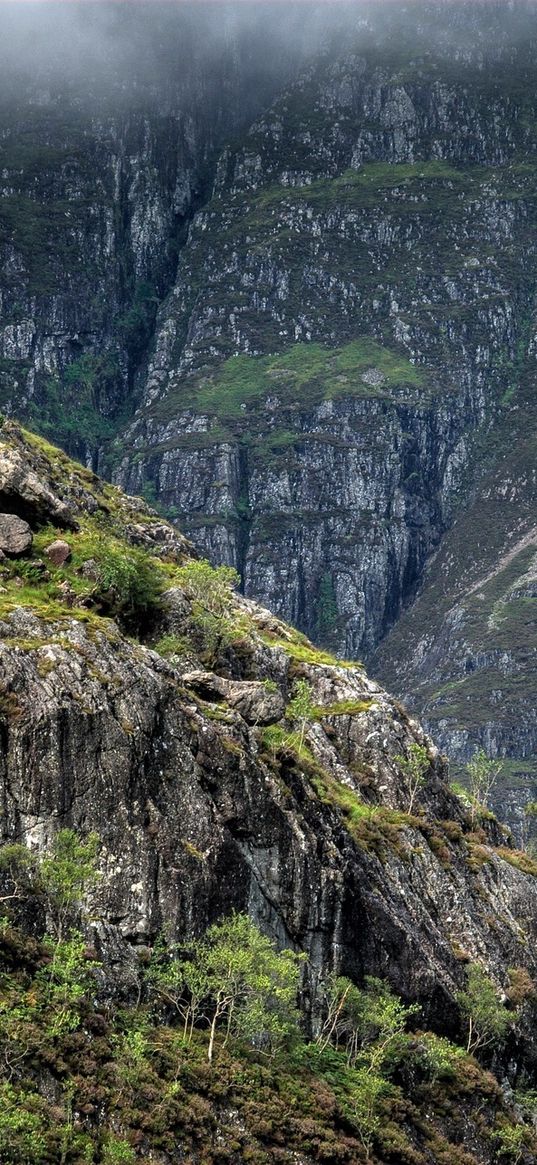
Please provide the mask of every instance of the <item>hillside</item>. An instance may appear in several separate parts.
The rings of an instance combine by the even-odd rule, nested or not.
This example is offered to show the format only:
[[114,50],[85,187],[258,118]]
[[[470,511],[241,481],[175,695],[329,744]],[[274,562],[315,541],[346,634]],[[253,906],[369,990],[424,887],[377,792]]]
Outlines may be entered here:
[[[190,543],[141,500],[125,495],[11,421],[0,432],[1,563],[0,656],[3,814],[0,859],[4,921],[0,929],[3,1097],[0,1143],[5,1161],[126,1162],[324,1162],[492,1163],[509,1140],[527,1165],[534,1156],[530,1092],[534,1067],[535,865],[485,809],[464,803],[449,788],[447,765],[416,722],[357,665],[329,656],[267,611],[233,591],[233,576],[192,556]],[[182,1042],[178,1014],[148,991],[160,944],[185,952],[212,922],[243,911],[275,945],[303,955],[300,1041],[268,1056],[260,1046],[217,1029],[216,1064],[207,1066],[207,1022],[200,1013],[191,1043]],[[348,976],[361,990],[371,977],[393,993],[388,1009],[416,1005],[394,1043],[380,1094],[362,1104],[380,1031],[375,1020],[350,1066],[341,1048],[318,1050],[331,974]],[[490,1046],[466,1055],[467,1024],[461,1002],[469,967],[480,967],[504,1026]],[[420,758],[420,780],[413,780],[411,759]]]

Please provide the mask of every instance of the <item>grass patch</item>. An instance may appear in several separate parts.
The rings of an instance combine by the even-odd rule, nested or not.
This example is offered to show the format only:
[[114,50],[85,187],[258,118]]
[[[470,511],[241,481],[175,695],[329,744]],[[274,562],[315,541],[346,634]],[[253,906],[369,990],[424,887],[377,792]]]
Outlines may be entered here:
[[307,664],[315,666],[326,666],[350,670],[363,669],[363,664],[357,661],[342,660],[325,651],[316,648],[307,641],[303,642],[294,639],[290,640],[274,637],[265,632],[261,636],[264,642],[270,647],[283,649],[294,662]]
[[524,851],[512,850],[506,847],[496,847],[493,851],[497,856],[525,874],[537,877],[537,860]]
[[328,717],[349,716],[358,715],[368,711],[374,701],[368,700],[348,700],[334,703],[330,705],[320,706],[315,706],[313,715],[316,720],[321,720]]
[[[402,385],[420,389],[427,383],[424,372],[411,363],[403,353],[382,346],[370,338],[361,337],[338,349],[331,349],[317,343],[299,343],[277,355],[263,356],[235,355],[230,357],[213,372],[184,381],[177,393],[171,393],[155,410],[158,416],[165,410],[166,415],[187,409],[216,418],[223,423],[244,420],[244,415],[271,397],[277,397],[285,404],[297,403],[313,407],[324,400],[351,397],[389,396],[392,389]],[[292,442],[292,434],[285,432],[281,438],[284,447]]]

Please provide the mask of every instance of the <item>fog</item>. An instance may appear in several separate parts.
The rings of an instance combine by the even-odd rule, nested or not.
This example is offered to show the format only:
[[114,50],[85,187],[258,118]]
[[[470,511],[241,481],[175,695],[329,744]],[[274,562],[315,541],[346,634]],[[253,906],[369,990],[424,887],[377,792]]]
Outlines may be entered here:
[[9,0],[0,0],[0,94],[3,100],[37,91],[38,87],[75,90],[81,101],[110,98],[137,99],[143,94],[183,91],[195,85],[198,72],[214,72],[216,81],[221,70],[240,69],[242,80],[268,98],[272,84],[293,75],[312,54],[326,51],[334,41],[344,50],[382,44],[383,50],[461,55],[478,59],[505,55],[511,43],[535,44],[536,0],[417,0],[403,5],[396,0],[290,0],[235,0],[234,4],[219,0]]
[[193,65],[212,65],[223,55],[238,53],[270,70],[280,71],[293,58],[302,59],[344,25],[359,20],[359,5],[337,0],[321,3],[254,2],[243,0],[234,3],[173,0],[11,0],[0,0],[0,66],[5,80],[7,74],[12,85],[42,82],[77,84],[81,91],[99,84],[137,86],[174,80],[180,85],[182,69],[191,74]]

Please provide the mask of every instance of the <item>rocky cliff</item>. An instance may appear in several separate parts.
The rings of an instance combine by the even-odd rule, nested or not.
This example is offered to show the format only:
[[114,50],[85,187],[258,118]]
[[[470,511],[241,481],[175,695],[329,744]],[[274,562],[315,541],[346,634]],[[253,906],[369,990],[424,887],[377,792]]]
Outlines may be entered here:
[[[428,640],[446,660],[408,672],[408,651],[422,659],[422,620],[436,615],[437,589],[426,581],[423,600],[406,616],[437,548],[430,578],[450,579],[444,609],[452,611],[461,579],[479,585],[489,551],[500,561],[531,529],[534,337],[535,20],[531,5],[426,5],[400,13],[350,5],[328,23],[315,6],[289,12],[278,34],[265,8],[252,21],[227,8],[216,37],[209,9],[176,17],[154,8],[157,34],[147,37],[143,17],[130,16],[127,56],[87,67],[77,88],[72,74],[41,61],[36,76],[4,87],[2,231],[2,403],[4,411],[29,420],[118,483],[162,505],[212,561],[237,567],[243,589],[331,650],[372,660],[378,675],[423,713],[449,753],[463,764],[479,742],[511,763],[512,823],[519,823],[524,800],[533,795],[532,596],[525,590],[521,653],[502,622],[502,644],[493,646],[494,628],[472,640],[466,620],[463,638],[427,629]],[[477,670],[467,694],[447,716],[430,711],[440,689]],[[273,44],[272,65],[259,45]]]
[[[359,983],[368,973],[386,979],[405,1000],[419,1002],[423,1024],[454,1037],[461,1030],[457,996],[468,962],[479,962],[499,988],[507,988],[507,967],[535,977],[535,863],[512,847],[505,830],[484,813],[473,814],[449,789],[446,763],[417,724],[360,668],[321,652],[263,608],[232,592],[230,577],[192,558],[189,544],[142,501],[123,494],[42,441],[6,421],[0,435],[0,493],[4,509],[29,526],[32,540],[23,557],[6,535],[0,595],[0,702],[3,843],[22,841],[36,852],[46,852],[60,828],[98,832],[101,874],[87,901],[87,936],[124,999],[136,993],[140,970],[161,930],[183,943],[231,909],[245,910],[276,943],[308,954],[302,1001],[308,1024],[318,1027],[323,987],[330,972],[345,973]],[[423,1154],[398,1160],[443,1161],[454,1136],[466,1144],[464,1162],[492,1161],[494,1151],[472,1116],[474,1100],[462,1101],[467,1130],[434,1114],[431,1134],[410,1132],[405,1154],[419,1141]],[[526,1081],[535,1054],[530,1005],[527,1001],[519,1014],[506,1059],[496,1058],[496,1071],[510,1086]],[[427,779],[411,790],[406,762],[418,745]],[[306,684],[308,705],[297,722],[291,701],[299,680]],[[477,1104],[485,1085],[473,1076]]]

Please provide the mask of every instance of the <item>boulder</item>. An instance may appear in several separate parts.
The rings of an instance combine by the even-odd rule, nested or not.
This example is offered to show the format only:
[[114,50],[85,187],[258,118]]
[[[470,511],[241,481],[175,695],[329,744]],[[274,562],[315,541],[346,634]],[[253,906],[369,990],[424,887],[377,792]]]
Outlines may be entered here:
[[55,494],[49,483],[32,468],[29,458],[22,456],[18,450],[0,442],[0,504],[24,514],[34,524],[52,522],[65,528],[77,530],[79,526],[67,504]]
[[59,539],[54,541],[45,549],[45,553],[54,566],[61,566],[71,558],[71,547],[66,541]]
[[183,675],[183,682],[207,701],[224,701],[239,713],[248,724],[266,725],[274,723],[281,719],[284,713],[284,702],[280,692],[271,690],[261,681],[239,681],[229,680],[210,672],[192,672]]
[[0,517],[0,550],[9,557],[17,557],[27,552],[32,545],[33,537],[31,529],[28,523],[16,515],[3,513]]

